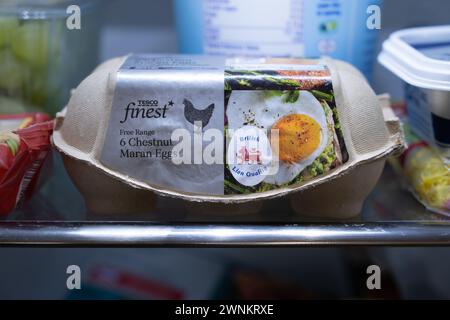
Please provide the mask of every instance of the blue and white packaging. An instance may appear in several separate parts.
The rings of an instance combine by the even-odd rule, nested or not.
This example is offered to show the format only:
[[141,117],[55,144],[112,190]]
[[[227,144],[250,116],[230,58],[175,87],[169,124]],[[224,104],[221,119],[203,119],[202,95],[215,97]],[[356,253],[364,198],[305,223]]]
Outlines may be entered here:
[[219,0],[174,0],[175,13],[180,53],[200,53],[233,56],[314,57],[328,56],[350,62],[370,78],[375,57],[377,30],[369,23],[381,5],[383,0]]

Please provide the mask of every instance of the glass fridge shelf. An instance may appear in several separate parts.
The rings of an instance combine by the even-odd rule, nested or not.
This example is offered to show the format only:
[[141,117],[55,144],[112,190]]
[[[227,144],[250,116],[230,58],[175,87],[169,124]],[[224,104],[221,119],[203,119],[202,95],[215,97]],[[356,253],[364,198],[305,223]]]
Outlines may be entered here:
[[387,167],[376,188],[366,201],[361,215],[353,219],[343,220],[308,218],[297,216],[291,211],[287,202],[282,200],[274,200],[267,203],[262,211],[256,215],[240,216],[219,216],[215,215],[199,216],[186,212],[183,206],[175,200],[160,198],[156,212],[138,215],[116,216],[92,217],[84,212],[81,198],[70,191],[70,199],[62,198],[63,190],[59,190],[59,201],[65,204],[60,212],[45,202],[46,198],[38,194],[27,206],[0,221],[0,246],[80,246],[109,247],[119,246],[126,247],[162,247],[166,246],[179,247],[288,246],[444,246],[450,245],[450,218],[429,212],[412,197],[410,193],[403,189],[398,177]]

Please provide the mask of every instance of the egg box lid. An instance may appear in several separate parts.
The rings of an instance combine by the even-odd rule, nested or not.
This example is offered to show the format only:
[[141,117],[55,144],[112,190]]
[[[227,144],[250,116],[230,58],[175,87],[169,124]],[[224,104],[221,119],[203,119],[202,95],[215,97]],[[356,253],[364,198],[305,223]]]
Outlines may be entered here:
[[393,33],[383,44],[383,49],[378,58],[380,63],[404,81],[414,86],[430,89],[450,91],[450,25],[445,26],[437,26],[405,29]]
[[356,166],[383,158],[403,148],[402,134],[397,118],[386,108],[382,108],[379,100],[361,73],[349,64],[328,58],[317,60],[289,59],[224,59],[217,57],[178,55],[130,55],[109,60],[103,63],[74,90],[67,106],[57,117],[53,141],[57,149],[68,156],[100,169],[106,174],[134,187],[149,190],[161,195],[178,197],[186,200],[235,203],[276,197],[303,190],[340,177]]

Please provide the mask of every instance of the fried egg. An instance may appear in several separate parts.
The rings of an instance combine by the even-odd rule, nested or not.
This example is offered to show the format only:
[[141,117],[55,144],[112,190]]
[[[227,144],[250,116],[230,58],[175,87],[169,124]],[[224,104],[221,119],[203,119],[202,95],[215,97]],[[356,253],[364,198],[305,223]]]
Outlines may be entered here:
[[[273,174],[267,176],[264,181],[270,184],[283,185],[292,181],[323,152],[328,143],[327,120],[324,109],[318,100],[308,91],[299,91],[299,96],[296,102],[287,102],[285,96],[277,95],[270,95],[262,90],[247,91],[241,90],[234,90],[230,96],[227,110],[228,128],[236,130],[244,126],[250,125],[267,130],[269,137],[272,132],[271,142],[277,142],[272,144],[272,148],[275,155],[272,165],[275,169]],[[278,134],[273,135],[274,131]]]

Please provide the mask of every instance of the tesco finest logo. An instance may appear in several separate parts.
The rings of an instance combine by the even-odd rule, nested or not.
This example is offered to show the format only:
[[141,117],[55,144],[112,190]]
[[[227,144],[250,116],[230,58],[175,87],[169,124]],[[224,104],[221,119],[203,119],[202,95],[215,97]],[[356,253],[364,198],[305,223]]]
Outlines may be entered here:
[[230,171],[235,179],[241,184],[247,186],[254,186],[262,182],[271,171],[273,162],[272,148],[270,144],[265,131],[254,126],[245,126],[233,132],[227,151],[227,162],[230,168]]

